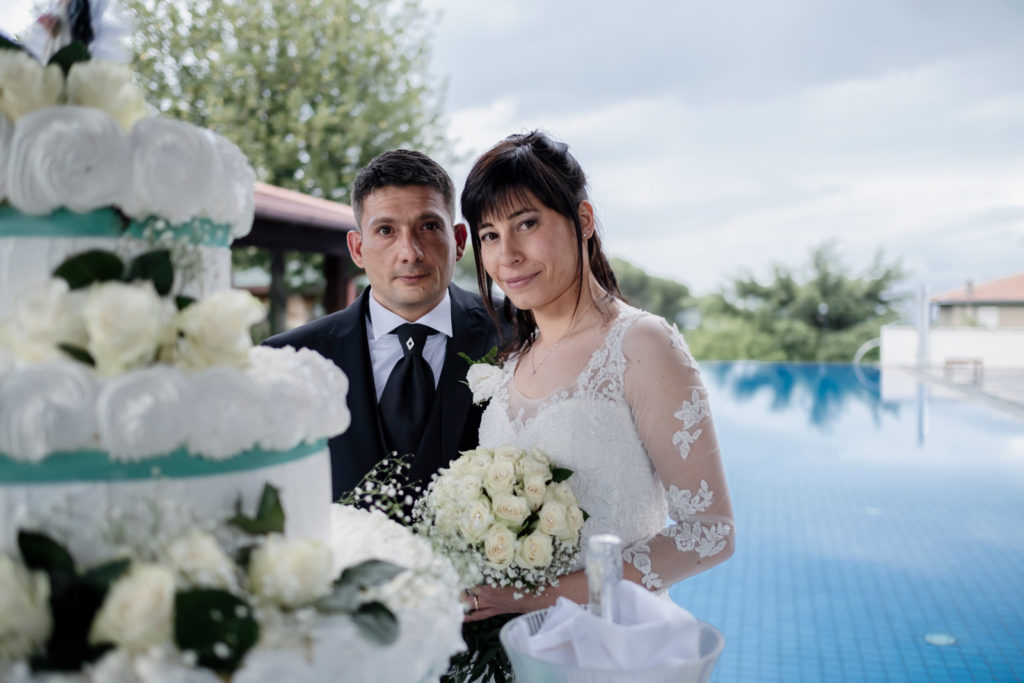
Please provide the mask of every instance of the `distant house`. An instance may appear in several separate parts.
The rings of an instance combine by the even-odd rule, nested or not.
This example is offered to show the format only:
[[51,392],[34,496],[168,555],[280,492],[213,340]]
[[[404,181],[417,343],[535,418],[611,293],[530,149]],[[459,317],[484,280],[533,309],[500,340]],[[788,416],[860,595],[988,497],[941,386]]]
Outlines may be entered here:
[[990,329],[1003,328],[1024,328],[1024,272],[1007,277],[974,285],[970,280],[964,288],[941,293],[931,297],[930,302],[937,312],[933,319],[937,326],[962,327],[974,327]]

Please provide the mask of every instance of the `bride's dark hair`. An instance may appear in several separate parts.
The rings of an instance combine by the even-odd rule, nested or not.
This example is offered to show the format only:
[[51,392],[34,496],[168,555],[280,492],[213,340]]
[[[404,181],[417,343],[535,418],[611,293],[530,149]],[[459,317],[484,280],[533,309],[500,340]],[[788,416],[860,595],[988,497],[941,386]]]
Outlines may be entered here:
[[[529,133],[511,135],[490,149],[475,162],[468,176],[461,198],[461,211],[469,225],[474,254],[478,283],[486,308],[500,329],[499,317],[492,303],[493,281],[484,269],[481,257],[479,227],[484,216],[505,214],[515,209],[531,194],[544,205],[572,222],[577,246],[577,307],[581,296],[584,275],[582,253],[586,243],[591,270],[601,287],[609,294],[622,298],[615,276],[605,255],[596,228],[588,241],[583,239],[579,210],[580,203],[588,199],[585,174],[565,143],[555,141],[543,132],[535,131]],[[517,309],[506,296],[502,309],[502,316],[513,325],[513,336],[501,355],[502,360],[515,351],[525,352],[533,343],[536,323],[531,311]]]

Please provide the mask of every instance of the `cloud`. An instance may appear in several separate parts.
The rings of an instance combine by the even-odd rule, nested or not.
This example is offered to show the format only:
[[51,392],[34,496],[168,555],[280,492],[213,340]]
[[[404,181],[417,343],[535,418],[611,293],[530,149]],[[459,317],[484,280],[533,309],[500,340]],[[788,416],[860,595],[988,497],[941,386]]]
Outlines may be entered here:
[[491,18],[492,5],[450,3],[440,30],[459,65],[439,53],[437,64],[451,76],[451,129],[466,160],[452,168],[460,186],[473,157],[510,132],[541,128],[570,143],[590,179],[609,250],[659,274],[677,277],[698,291],[709,291],[742,270],[766,274],[773,263],[802,264],[810,248],[832,238],[854,269],[866,266],[878,248],[904,261],[915,278],[926,278],[932,290],[1005,275],[1020,267],[1021,225],[1016,213],[1024,204],[1024,96],[1018,86],[1024,79],[1024,6],[1008,2],[978,6],[943,0],[924,6],[875,0],[857,4],[812,2],[738,3],[559,3],[505,2]]

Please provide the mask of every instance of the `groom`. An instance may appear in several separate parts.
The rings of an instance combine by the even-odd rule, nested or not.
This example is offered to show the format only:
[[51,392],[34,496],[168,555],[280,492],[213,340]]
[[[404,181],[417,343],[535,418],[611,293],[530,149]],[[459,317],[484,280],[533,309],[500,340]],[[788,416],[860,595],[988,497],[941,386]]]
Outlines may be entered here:
[[366,271],[370,285],[351,306],[264,341],[269,346],[309,347],[335,362],[349,376],[348,404],[352,419],[348,431],[330,440],[333,499],[354,488],[375,464],[391,452],[414,453],[408,478],[424,485],[433,473],[456,457],[459,451],[476,447],[481,409],[472,405],[471,392],[465,383],[468,364],[458,353],[480,359],[499,339],[480,297],[451,284],[455,263],[463,256],[467,235],[465,224],[455,224],[455,188],[449,176],[435,161],[417,151],[397,150],[381,154],[360,171],[354,183],[352,198],[357,229],[347,233],[348,248],[355,264]]

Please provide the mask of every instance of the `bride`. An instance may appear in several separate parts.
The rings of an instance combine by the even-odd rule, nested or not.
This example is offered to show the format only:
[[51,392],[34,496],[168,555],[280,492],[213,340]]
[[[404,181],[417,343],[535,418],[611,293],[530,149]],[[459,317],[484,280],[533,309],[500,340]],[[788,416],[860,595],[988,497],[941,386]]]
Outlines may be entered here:
[[[479,283],[488,306],[494,282],[507,295],[501,312],[513,325],[513,338],[504,351],[501,384],[485,410],[480,429],[481,447],[538,446],[558,466],[575,471],[569,482],[590,516],[583,529],[582,548],[591,534],[614,533],[624,540],[624,577],[655,591],[723,562],[733,553],[734,537],[732,511],[707,395],[698,368],[680,333],[663,319],[625,304],[601,245],[583,171],[566,146],[539,132],[509,136],[475,161],[462,195],[462,212],[470,226]],[[512,589],[476,587],[468,621],[544,608],[561,595],[584,605],[587,601],[586,575],[579,567],[541,595],[515,598]]]

